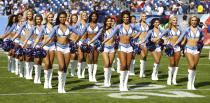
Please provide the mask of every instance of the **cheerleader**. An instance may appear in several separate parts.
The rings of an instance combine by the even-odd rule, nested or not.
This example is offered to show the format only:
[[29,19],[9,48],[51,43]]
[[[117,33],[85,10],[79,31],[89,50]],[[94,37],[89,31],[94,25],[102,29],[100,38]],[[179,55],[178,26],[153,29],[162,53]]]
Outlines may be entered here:
[[[39,33],[40,33],[42,20],[43,20],[42,15],[38,14],[35,16],[35,26],[33,26],[28,35],[25,41],[24,42],[23,47],[25,47],[25,45],[26,45],[28,41],[32,41],[33,43],[30,45],[33,46],[33,44],[37,37],[38,37]],[[34,64],[35,70],[34,83],[37,84],[41,84],[40,78],[41,76],[41,68],[42,58],[36,57],[34,57]],[[42,38],[36,47],[35,47],[36,49],[40,48],[43,39]]]
[[175,46],[184,39],[184,42],[187,41],[185,48],[185,55],[189,65],[188,72],[188,78],[187,89],[190,90],[196,90],[195,86],[194,88],[194,83],[196,76],[196,67],[198,63],[203,44],[203,39],[204,41],[205,36],[201,28],[198,27],[198,17],[195,15],[194,15],[189,18],[189,26],[191,26],[186,29],[186,32],[183,32],[183,33],[179,38],[174,45]]
[[[4,32],[3,31],[4,35],[3,33],[2,38],[5,42],[7,40],[11,40],[12,36],[13,38],[14,33],[12,33],[13,29],[14,29],[17,22],[17,16],[15,15],[11,15],[9,18],[9,20]],[[14,51],[15,50],[11,49],[8,51],[8,71],[12,71],[10,72],[15,73],[15,64]]]
[[[130,24],[130,13],[127,11],[123,11],[121,17],[122,15],[121,19],[123,20],[118,20],[122,22],[122,24],[117,25],[112,32],[109,37],[102,42],[106,43],[109,40],[118,32],[119,38],[120,39],[119,44],[118,50],[121,67],[120,70],[120,83],[119,87],[120,91],[128,91],[127,85],[129,74],[129,70],[132,57],[133,51],[133,49],[131,45],[130,44],[130,39],[132,36],[134,32],[134,30],[137,30],[134,25]],[[136,35],[135,38],[136,38],[140,35]]]
[[[85,71],[86,61],[87,53],[82,51],[81,50],[81,44],[86,43],[87,43],[87,33],[86,31],[80,39],[78,45],[79,43],[78,54],[78,64],[77,68],[78,68],[77,74],[78,78],[85,78]],[[78,29],[79,30],[85,29],[84,28],[87,23],[88,16],[87,12],[83,11],[80,16],[80,21],[77,25],[79,26]]]
[[[43,59],[45,65],[44,68],[44,79],[45,77],[44,87],[45,89],[50,88],[52,88],[51,80],[52,80],[53,69],[51,68],[53,68],[53,64],[55,53],[55,37],[51,39],[43,48],[46,52],[46,57],[44,58]],[[44,20],[44,24],[41,29],[39,35],[36,40],[33,47],[34,49],[42,37],[44,40],[42,41],[46,41],[49,36],[49,35],[53,28],[53,22],[54,14],[51,12],[50,12],[46,14]]]
[[[145,38],[149,30],[149,26],[146,22],[147,16],[145,12],[142,12],[140,15],[140,19],[138,24],[137,24],[140,28],[142,32],[137,41],[140,42]],[[148,52],[148,50],[146,46],[146,43],[143,43],[141,47],[142,49],[140,56],[140,72],[139,76],[140,78],[144,78],[146,77],[144,73],[146,66],[146,60]]]
[[[72,50],[71,55],[70,65],[71,67],[71,75],[72,77],[76,76],[76,70],[78,62],[78,57],[77,52],[73,52]],[[70,25],[73,26],[79,26],[77,25],[76,24],[78,20],[78,16],[76,14],[72,14],[70,20]],[[76,37],[78,37],[75,33],[71,33],[70,38],[69,39],[73,42],[78,41],[76,40],[80,40]]]
[[73,32],[79,35],[83,34],[84,32],[82,31],[80,32],[76,30],[76,29],[71,26],[65,24],[65,22],[67,18],[67,14],[64,12],[60,12],[57,17],[56,20],[56,26],[54,26],[52,31],[51,31],[50,35],[41,47],[45,46],[52,38],[56,37],[57,40],[56,45],[56,58],[58,62],[59,67],[58,74],[58,93],[66,93],[65,90],[65,84],[66,80],[67,70],[69,64],[70,58],[70,51],[69,42],[68,37],[69,39],[70,32]]
[[[131,62],[129,75],[135,75],[135,70],[134,72],[135,66],[135,53],[132,54],[132,58]],[[135,16],[131,16],[131,24],[136,25],[136,17]],[[136,32],[136,31],[135,30],[135,32]]]
[[151,49],[150,50],[155,62],[153,67],[152,80],[158,80],[158,77],[159,65],[162,53],[162,48],[160,44],[159,46],[159,41],[157,41],[158,37],[159,36],[163,33],[162,32],[159,28],[160,20],[156,18],[152,20],[149,32],[148,33],[144,39],[142,40],[140,44],[143,44],[146,40],[150,40],[146,42],[149,44],[149,43],[154,45],[150,45],[150,48],[147,49]]
[[[97,65],[98,59],[99,52],[98,54],[98,52],[94,46],[94,44],[91,44],[92,48],[91,52],[89,53],[88,54],[88,64],[89,80],[91,82],[97,82],[96,77],[97,70],[98,64]],[[98,23],[97,24],[98,19],[98,15],[97,12],[92,12],[89,17],[89,25],[87,29],[87,33],[88,41],[89,42],[93,39],[95,38],[93,37],[97,35],[97,34],[103,26],[102,24]],[[91,43],[87,43],[89,44]]]
[[[102,43],[104,46],[104,51],[102,52],[102,56],[104,60],[104,86],[106,87],[110,87],[111,85],[111,81],[110,83],[111,78],[111,74],[112,70],[111,71],[113,61],[115,57],[114,41],[113,37],[112,39],[109,40],[105,42],[102,42]],[[89,42],[89,45],[99,38],[100,36],[105,39],[109,36],[110,36],[110,35],[112,31],[111,20],[113,20],[109,17],[107,17],[106,19],[105,17],[104,24],[103,30],[102,28],[99,33],[90,41],[92,42]]]
[[[169,53],[168,57],[169,55],[169,60],[168,75],[167,84],[170,85],[171,85],[171,79],[173,80],[172,81],[173,85],[177,85],[176,80],[176,78],[178,70],[178,65],[180,58],[181,53],[181,49],[179,45],[178,45],[174,47],[173,48],[174,52],[171,56]],[[167,45],[171,46],[175,45],[174,44],[178,39],[182,32],[180,28],[178,28],[177,23],[177,18],[176,16],[172,16],[169,21],[168,29],[159,37],[159,39],[166,35],[167,34],[169,39],[169,43],[168,41]],[[172,79],[172,75],[173,75],[173,79]]]
[[[17,37],[20,37],[20,41],[19,43],[22,47],[23,45],[23,44],[25,40],[25,39],[28,35],[30,30],[34,25],[33,15],[34,15],[32,10],[28,10],[26,14],[26,21],[22,23],[21,27],[20,28],[17,32],[15,36],[12,39],[13,42]],[[25,55],[25,64],[24,77],[27,79],[33,79],[32,74],[34,62],[33,64],[33,57]],[[26,45],[27,47],[31,47],[33,43],[33,41],[29,40]]]

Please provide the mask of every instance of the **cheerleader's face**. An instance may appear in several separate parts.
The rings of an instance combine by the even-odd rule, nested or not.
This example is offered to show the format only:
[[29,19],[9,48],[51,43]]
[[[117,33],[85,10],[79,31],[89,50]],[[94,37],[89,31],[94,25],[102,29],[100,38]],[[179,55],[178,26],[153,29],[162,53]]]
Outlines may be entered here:
[[112,20],[113,19],[109,18],[106,23],[107,27],[111,27],[112,25]]
[[36,20],[35,21],[37,25],[41,25],[42,20],[41,17],[36,17]]
[[142,14],[141,17],[142,21],[146,21],[147,17],[147,15],[146,14]]
[[27,15],[27,17],[29,20],[33,19],[33,15],[32,12],[28,12]]
[[115,24],[115,19],[112,19],[111,26],[114,26]]
[[154,25],[154,27],[158,28],[160,23],[160,21],[158,20],[156,20],[153,25]]
[[77,16],[73,15],[75,16],[72,16],[72,22],[75,23],[76,23],[78,19],[77,20]]
[[131,18],[131,23],[134,24],[136,23],[136,18],[134,17]]
[[123,23],[128,24],[129,22],[129,15],[125,14],[124,16],[123,14]]
[[95,22],[97,19],[97,15],[95,14],[94,13],[91,17],[92,22]]
[[65,22],[67,18],[65,14],[61,14],[59,17],[59,19],[60,23],[65,24]]
[[193,17],[190,22],[191,22],[191,26],[196,27],[197,25],[197,18],[195,17]]
[[53,21],[54,16],[55,15],[51,14],[47,17],[47,21],[50,23],[54,22]]
[[22,17],[22,15],[18,15],[18,21],[21,21]]
[[82,13],[81,17],[83,21],[84,20],[87,20],[88,16],[87,17],[87,13]]
[[173,26],[176,26],[177,24],[177,18],[173,18],[172,23]]
[[16,16],[15,15],[12,19],[12,21],[14,24],[16,20]]

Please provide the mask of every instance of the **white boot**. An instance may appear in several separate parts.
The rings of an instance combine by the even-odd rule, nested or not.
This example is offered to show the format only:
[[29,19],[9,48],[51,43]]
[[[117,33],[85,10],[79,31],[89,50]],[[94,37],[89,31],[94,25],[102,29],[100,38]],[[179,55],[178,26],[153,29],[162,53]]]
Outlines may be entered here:
[[112,69],[110,68],[108,68],[108,84],[109,88],[111,85],[111,81]]
[[26,69],[26,61],[24,61],[23,65],[24,63],[24,77],[26,78],[27,75],[25,74],[27,74]]
[[44,70],[44,76],[45,80],[44,83],[44,87],[46,90],[49,86],[49,80],[48,76],[49,74],[48,70]]
[[81,64],[82,70],[81,68],[82,72],[81,77],[84,78],[85,78],[85,72],[86,62],[82,62],[82,66]]
[[25,77],[26,79],[30,79],[30,69],[29,71],[30,66],[29,62],[25,62]]
[[88,64],[88,68],[89,78],[89,82],[93,82],[93,78],[92,74],[93,68],[93,64]]
[[174,67],[173,77],[172,81],[173,85],[177,85],[176,81],[176,77],[178,72],[178,67]]
[[122,91],[124,90],[124,83],[125,71],[120,71],[120,81],[119,90]]
[[71,60],[70,62],[71,72],[71,76],[74,77],[76,76],[75,69],[76,69],[77,61],[78,60]]
[[20,61],[19,64],[19,77],[23,77],[23,71],[22,70],[23,66],[21,65],[23,65],[23,61]]
[[49,79],[48,84],[49,82],[48,88],[52,88],[52,85],[51,80],[52,82],[53,69],[48,69],[48,81]]
[[12,56],[11,59],[11,73],[15,73],[15,60]]
[[62,75],[63,77],[63,72],[62,71],[58,71],[58,93],[63,93],[62,86],[62,80],[63,82],[62,78],[63,79]]
[[117,73],[120,73],[120,69],[121,63],[120,65],[120,60],[121,59],[117,58]]
[[33,75],[32,77],[33,72],[33,68],[34,62],[29,62],[30,66],[29,67],[29,79],[33,79]]
[[65,85],[66,81],[67,73],[63,73],[62,78],[62,93],[66,93],[65,89]]
[[18,75],[19,73],[19,59],[16,59],[15,57],[15,74]]
[[196,89],[194,85],[195,80],[196,76],[196,70],[192,70],[192,87],[191,85],[192,90],[196,90]]
[[175,67],[168,67],[168,72],[167,85],[171,85],[172,72],[173,70],[174,72]]
[[115,71],[114,66],[115,62],[115,58],[113,61],[111,70],[114,71]]
[[109,87],[108,82],[109,71],[108,68],[104,68],[104,87]]
[[158,75],[157,77],[158,74],[159,64],[154,63],[152,76],[152,80],[158,80]]
[[11,56],[8,56],[8,71],[11,71]]
[[140,60],[140,76],[139,74],[140,78],[145,78],[145,74],[144,74],[146,63],[146,61],[142,60]]
[[34,84],[38,84],[38,72],[39,70],[38,65],[34,65],[35,70],[34,83]]
[[97,70],[98,64],[94,64],[93,67],[93,82],[97,82],[96,77]]
[[128,81],[129,75],[129,71],[126,70],[125,72],[124,81],[123,91],[128,91],[127,83]]
[[129,75],[135,75],[134,69],[135,65],[135,60],[133,59],[132,58],[130,66],[130,70]]
[[41,84],[41,79],[40,81],[41,76],[41,72],[42,68],[41,65],[38,65],[38,72],[37,83],[40,84]]
[[78,63],[78,64],[77,70],[78,68],[77,73],[78,78],[81,78],[81,63]]
[[192,90],[192,81],[193,77],[192,79],[193,71],[193,70],[188,69],[188,79],[187,88],[188,90]]

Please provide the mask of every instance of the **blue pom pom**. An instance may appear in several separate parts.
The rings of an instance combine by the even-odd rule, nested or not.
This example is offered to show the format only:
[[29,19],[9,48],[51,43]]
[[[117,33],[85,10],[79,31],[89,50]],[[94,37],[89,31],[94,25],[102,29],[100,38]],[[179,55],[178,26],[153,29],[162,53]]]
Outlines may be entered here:
[[155,43],[150,40],[148,40],[150,41],[146,43],[146,46],[149,51],[153,51],[157,48],[156,47]]
[[132,36],[130,39],[130,44],[133,48],[135,45],[135,40]]
[[134,45],[133,50],[134,53],[139,55],[140,54],[142,49],[141,49],[140,45]]
[[201,51],[204,45],[203,41],[198,41],[197,46],[197,50],[200,51]]
[[118,49],[119,43],[119,39],[115,39],[114,42],[114,48],[117,49]]
[[174,54],[174,49],[172,45],[168,44],[166,45],[165,46],[165,51],[166,55],[171,56],[175,55]]

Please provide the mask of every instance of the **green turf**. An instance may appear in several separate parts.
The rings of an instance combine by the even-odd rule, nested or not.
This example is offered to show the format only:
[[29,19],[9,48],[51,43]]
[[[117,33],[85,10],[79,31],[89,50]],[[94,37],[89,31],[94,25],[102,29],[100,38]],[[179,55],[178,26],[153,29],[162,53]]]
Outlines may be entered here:
[[[173,103],[177,102],[184,103],[182,102],[191,103],[209,103],[210,99],[210,65],[208,57],[208,49],[203,49],[199,63],[197,67],[197,74],[195,84],[197,90],[193,91],[186,90],[187,80],[187,71],[188,65],[186,59],[182,57],[179,64],[179,69],[177,79],[178,86],[170,86],[166,85],[167,76],[168,68],[168,58],[164,55],[161,60],[159,74],[159,81],[152,81],[151,78],[152,69],[154,61],[150,53],[148,56],[147,61],[146,71],[145,72],[147,77],[139,79],[139,55],[136,56],[135,73],[137,74],[134,76],[129,76],[129,80],[128,85],[132,85],[136,84],[137,86],[131,86],[128,92],[120,92],[117,90],[108,90],[109,88],[106,88],[103,90],[90,89],[90,86],[94,86],[96,84],[88,82],[88,74],[86,69],[86,79],[77,79],[76,77],[72,77],[68,74],[65,88],[68,93],[66,94],[57,94],[57,66],[54,66],[53,81],[52,80],[53,89],[43,89],[44,78],[43,75],[43,70],[42,73],[42,79],[41,77],[42,84],[34,84],[32,80],[27,80],[23,78],[20,78],[14,74],[7,71],[7,55],[1,52],[0,57],[0,103],[84,103],[82,102],[89,103],[141,103],[139,102],[146,103]],[[165,91],[179,91],[183,92],[192,93],[196,95],[205,96],[201,98],[191,97],[186,97],[182,98],[178,97],[165,97],[159,96],[157,94],[171,95],[175,94],[164,92]],[[132,93],[122,96],[147,96],[147,99],[136,99],[116,98],[108,96],[113,93],[128,93]],[[103,61],[101,55],[99,58],[99,67],[97,73],[97,79],[99,83],[103,83],[104,78],[103,75]],[[143,85],[148,85],[151,84],[162,85],[166,88],[154,89],[135,89]],[[119,85],[119,74],[115,72],[112,72],[112,80],[111,78],[112,85]],[[145,93],[156,93],[157,95],[149,95]],[[144,93],[144,94],[131,94],[133,93]],[[118,88],[117,86],[111,88]],[[56,60],[55,58],[55,63],[57,63]],[[142,86],[147,87],[149,86]]]

